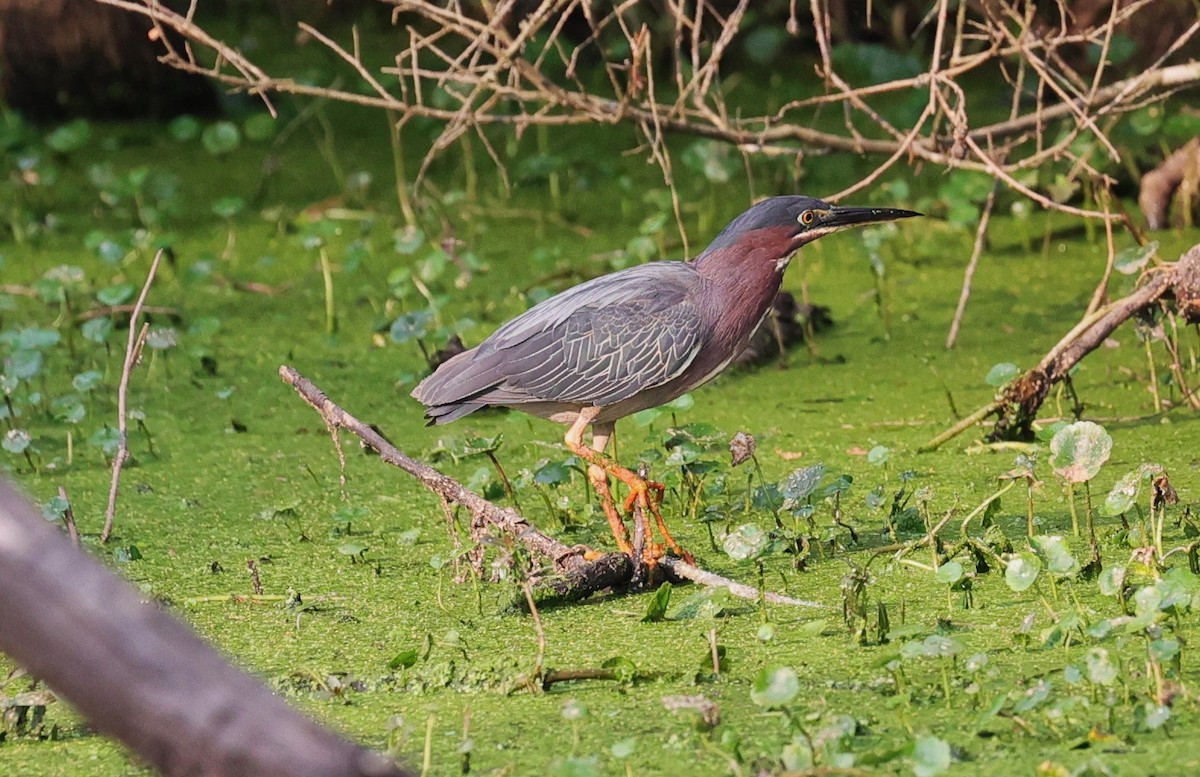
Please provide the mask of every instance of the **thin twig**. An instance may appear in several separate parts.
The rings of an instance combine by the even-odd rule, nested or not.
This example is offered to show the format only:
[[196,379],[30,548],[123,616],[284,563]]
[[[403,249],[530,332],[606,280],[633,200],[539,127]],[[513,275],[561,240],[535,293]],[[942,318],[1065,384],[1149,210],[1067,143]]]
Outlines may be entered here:
[[153,259],[143,286],[131,313],[127,346],[118,389],[118,447],[112,463],[112,472],[104,525],[100,538],[100,543],[106,543],[111,535],[115,515],[121,470],[129,454],[127,428],[127,398],[129,381],[134,366],[138,363],[147,328],[138,326],[144,305],[164,252],[163,248],[158,250]]
[[980,219],[977,227],[973,249],[965,271],[959,299],[947,338],[945,347],[950,350],[955,346],[967,303],[970,296],[973,278],[986,241],[986,233],[995,202],[999,183],[995,182],[990,190],[980,215]]

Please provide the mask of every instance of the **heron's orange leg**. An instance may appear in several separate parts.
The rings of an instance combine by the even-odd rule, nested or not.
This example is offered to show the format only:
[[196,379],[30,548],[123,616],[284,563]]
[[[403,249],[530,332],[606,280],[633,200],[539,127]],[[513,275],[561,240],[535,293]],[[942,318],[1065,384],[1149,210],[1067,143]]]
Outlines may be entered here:
[[663,547],[655,543],[646,514],[653,515],[658,530],[672,552],[690,561],[694,558],[679,546],[666,527],[659,508],[664,489],[662,484],[647,480],[608,457],[603,451],[613,430],[612,422],[594,425],[593,443],[590,448],[584,445],[582,439],[583,432],[599,412],[599,408],[585,408],[565,436],[566,445],[574,453],[589,463],[589,477],[600,497],[619,549],[626,553],[631,552],[627,528],[617,513],[608,486],[606,475],[611,474],[630,488],[630,496],[626,503],[626,512],[631,511],[634,504],[640,505],[643,534],[648,543],[644,553],[646,562],[653,563],[663,554]]
[[609,485],[605,468],[594,460],[597,450],[602,451],[607,444],[609,434],[598,434],[593,436],[593,450],[582,444],[582,433],[590,419],[581,413],[580,419],[571,427],[565,438],[566,444],[571,451],[588,462],[587,475],[596,493],[615,539],[618,550],[627,555],[633,553],[628,530],[616,507]]

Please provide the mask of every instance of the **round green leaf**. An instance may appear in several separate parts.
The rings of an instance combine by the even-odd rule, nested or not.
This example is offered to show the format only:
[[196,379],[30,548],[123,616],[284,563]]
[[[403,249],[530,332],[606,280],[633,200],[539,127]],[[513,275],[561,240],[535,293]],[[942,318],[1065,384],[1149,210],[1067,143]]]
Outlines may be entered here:
[[940,566],[935,574],[936,581],[948,585],[952,585],[962,579],[964,572],[962,564],[953,560],[945,563]]
[[1041,561],[1031,552],[1022,552],[1010,558],[1005,569],[1005,581],[1013,592],[1023,592],[1032,586],[1041,570]]
[[1100,425],[1087,421],[1083,421],[1070,424],[1060,429],[1050,441],[1051,465],[1055,472],[1069,482],[1080,483],[1093,479],[1110,456],[1112,447],[1112,438]]
[[950,747],[948,743],[941,739],[933,736],[920,736],[914,740],[911,753],[913,773],[918,777],[933,777],[949,769],[952,759]]
[[754,680],[751,692],[751,700],[757,705],[769,708],[778,708],[790,704],[798,694],[800,689],[798,676],[794,670],[789,667],[766,667],[759,671]]
[[235,150],[240,146],[241,135],[236,125],[228,121],[219,121],[203,129],[202,138],[202,144],[207,151],[214,156],[222,156]]
[[1018,375],[1020,371],[1016,364],[1006,362],[996,364],[990,369],[985,378],[985,382],[989,385],[997,388],[1005,385]]
[[258,142],[270,139],[275,135],[277,127],[276,120],[268,113],[258,113],[248,118],[243,124],[243,131],[246,138],[252,141]]
[[730,557],[739,561],[757,558],[765,551],[769,542],[769,537],[761,528],[754,524],[744,524],[725,536],[723,543],[723,548]]
[[1093,647],[1087,651],[1084,658],[1088,679],[1094,684],[1106,686],[1113,684],[1117,678],[1119,671],[1117,664],[1112,661],[1107,650],[1100,647]]

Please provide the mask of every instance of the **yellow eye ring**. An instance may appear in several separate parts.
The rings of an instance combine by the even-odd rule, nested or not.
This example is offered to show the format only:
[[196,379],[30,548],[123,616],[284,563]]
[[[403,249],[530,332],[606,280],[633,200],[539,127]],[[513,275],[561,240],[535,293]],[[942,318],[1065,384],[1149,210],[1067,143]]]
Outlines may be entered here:
[[803,226],[811,226],[815,220],[815,215],[812,210],[807,210],[801,213],[798,220]]

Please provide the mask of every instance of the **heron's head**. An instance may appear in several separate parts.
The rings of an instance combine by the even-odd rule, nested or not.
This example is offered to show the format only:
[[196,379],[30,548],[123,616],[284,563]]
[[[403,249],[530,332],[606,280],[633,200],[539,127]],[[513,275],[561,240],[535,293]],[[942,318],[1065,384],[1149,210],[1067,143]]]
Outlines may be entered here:
[[775,255],[778,261],[783,261],[802,246],[830,233],[851,227],[923,215],[912,211],[890,208],[839,206],[803,195],[776,196],[758,202],[733,220],[713,241],[705,251],[705,255],[741,249],[759,251]]

